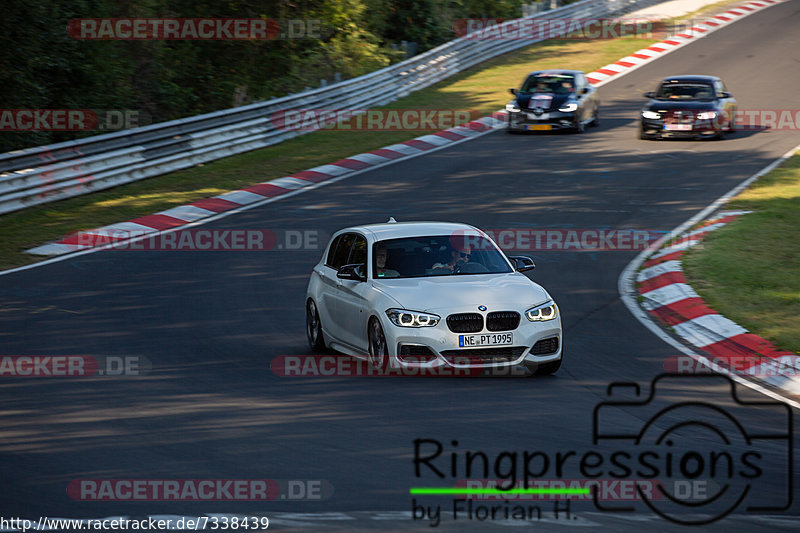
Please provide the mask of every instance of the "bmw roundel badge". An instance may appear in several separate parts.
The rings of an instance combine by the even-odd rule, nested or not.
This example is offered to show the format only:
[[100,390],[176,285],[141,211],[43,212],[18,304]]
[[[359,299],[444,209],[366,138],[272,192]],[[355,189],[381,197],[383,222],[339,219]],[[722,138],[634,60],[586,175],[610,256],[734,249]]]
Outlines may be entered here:
[[487,307],[483,305],[479,305],[478,308],[479,311],[486,311],[487,309]]

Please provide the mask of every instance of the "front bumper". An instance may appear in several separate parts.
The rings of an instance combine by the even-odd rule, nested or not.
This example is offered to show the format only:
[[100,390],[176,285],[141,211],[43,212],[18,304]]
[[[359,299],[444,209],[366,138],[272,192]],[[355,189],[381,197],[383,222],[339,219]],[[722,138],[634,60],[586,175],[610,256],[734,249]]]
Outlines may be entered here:
[[[718,135],[720,131],[714,124],[713,120],[695,120],[689,123],[667,124],[663,119],[648,119],[642,118],[641,123],[641,130],[642,134],[648,137],[659,138],[695,138],[712,137]],[[668,129],[677,125],[682,129]]]
[[532,112],[524,111],[508,113],[508,129],[515,131],[546,131],[572,129],[576,127],[576,112],[561,112],[556,110],[542,113],[538,115]]
[[508,345],[473,348],[463,348],[459,346],[459,333],[451,332],[446,322],[447,312],[437,326],[420,328],[407,328],[395,326],[388,320],[382,321],[389,350],[391,365],[397,368],[436,369],[496,369],[509,368],[528,364],[535,365],[560,360],[562,352],[563,344],[560,316],[553,320],[544,322],[530,322],[522,315],[519,325],[513,330],[497,332],[489,331],[485,327],[475,335],[494,335],[508,333],[513,334],[513,343]]

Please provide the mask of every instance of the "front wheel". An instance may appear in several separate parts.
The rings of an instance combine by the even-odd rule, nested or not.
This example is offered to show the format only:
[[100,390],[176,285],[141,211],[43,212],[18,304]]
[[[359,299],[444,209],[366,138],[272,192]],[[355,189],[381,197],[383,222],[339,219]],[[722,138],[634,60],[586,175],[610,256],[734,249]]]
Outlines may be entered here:
[[581,121],[579,117],[576,117],[575,123],[574,126],[574,131],[577,133],[584,133],[585,131],[585,124]]
[[599,125],[599,110],[595,108],[595,112],[593,120],[590,122],[590,126],[594,127],[598,127]]
[[368,328],[369,346],[369,361],[372,366],[379,369],[384,369],[387,367],[389,358],[388,347],[382,327],[379,320],[374,317],[370,319]]
[[306,326],[308,342],[312,352],[319,352],[324,351],[325,345],[318,311],[315,303],[313,300],[309,299],[307,303],[306,312]]

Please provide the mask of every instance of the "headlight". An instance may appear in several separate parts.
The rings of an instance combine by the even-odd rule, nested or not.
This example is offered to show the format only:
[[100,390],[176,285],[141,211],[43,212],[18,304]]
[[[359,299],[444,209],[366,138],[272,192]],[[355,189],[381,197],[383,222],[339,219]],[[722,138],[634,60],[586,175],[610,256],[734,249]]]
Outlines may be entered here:
[[510,103],[506,104],[505,109],[510,112],[520,112],[520,108],[514,103]]
[[649,119],[657,119],[661,118],[661,117],[660,113],[655,112],[651,111],[643,111],[642,113],[642,117]]
[[429,327],[436,326],[441,318],[437,315],[421,312],[402,309],[388,309],[386,313],[392,323],[400,327]]
[[558,309],[555,303],[551,300],[543,304],[527,310],[525,314],[529,321],[548,321],[557,318],[558,314]]
[[717,113],[713,111],[705,111],[697,114],[697,119],[702,120],[709,120],[713,119],[717,117]]
[[559,108],[560,113],[561,112],[572,112],[576,110],[577,110],[578,106],[575,102],[571,102]]

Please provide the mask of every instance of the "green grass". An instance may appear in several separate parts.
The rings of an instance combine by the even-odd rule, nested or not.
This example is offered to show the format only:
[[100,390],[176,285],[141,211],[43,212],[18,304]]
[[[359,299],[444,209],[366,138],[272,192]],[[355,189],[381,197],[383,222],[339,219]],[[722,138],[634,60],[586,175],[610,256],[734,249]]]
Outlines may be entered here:
[[743,209],[755,211],[710,234],[703,242],[703,246],[694,248],[685,256],[684,265],[688,281],[712,308],[751,331],[773,342],[786,351],[800,352],[800,155],[795,155],[780,167],[762,178],[728,204],[725,209]]
[[[67,234],[131,219],[267,180],[274,179],[349,156],[420,136],[425,132],[319,131],[266,148],[96,193],[30,208],[0,217],[3,237],[0,241],[0,269],[36,262],[42,258],[24,253],[26,249],[59,239]],[[518,87],[529,71],[546,68],[572,68],[590,72],[655,42],[651,40],[626,38],[600,41],[547,41],[501,56],[388,105],[392,109],[470,109],[486,114],[502,108],[511,99],[507,88]]]

